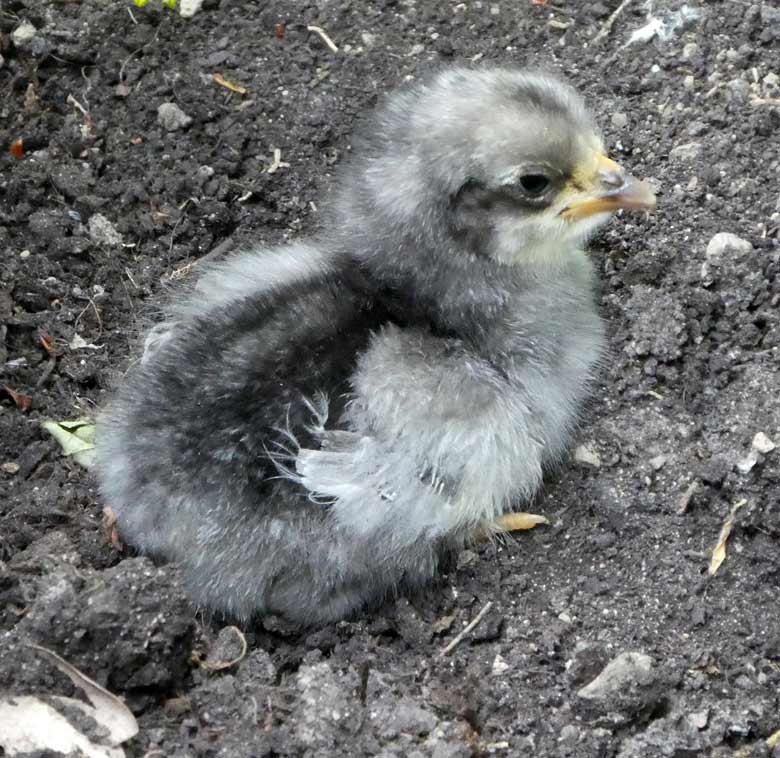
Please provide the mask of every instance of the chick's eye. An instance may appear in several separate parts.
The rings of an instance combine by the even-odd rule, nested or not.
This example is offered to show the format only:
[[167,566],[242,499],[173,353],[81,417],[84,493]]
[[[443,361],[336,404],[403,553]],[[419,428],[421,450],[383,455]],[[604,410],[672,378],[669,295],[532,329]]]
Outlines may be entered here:
[[544,193],[550,185],[550,179],[543,174],[532,173],[523,175],[519,178],[519,183],[522,188],[528,195],[536,197]]

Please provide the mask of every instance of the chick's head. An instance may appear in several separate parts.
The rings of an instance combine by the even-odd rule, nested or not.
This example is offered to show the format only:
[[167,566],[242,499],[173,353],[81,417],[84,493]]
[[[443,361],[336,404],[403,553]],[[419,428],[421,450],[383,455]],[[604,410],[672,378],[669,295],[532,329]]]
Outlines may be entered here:
[[449,250],[450,255],[476,256],[507,265],[549,264],[584,244],[588,237],[618,209],[652,209],[656,201],[650,186],[630,176],[606,155],[602,138],[581,97],[571,87],[546,74],[498,69],[462,69],[446,70],[428,82],[396,94],[378,114],[364,141],[365,161],[360,167],[360,180],[349,184],[351,208],[361,207],[365,216],[382,217],[390,235],[401,235],[420,245]]

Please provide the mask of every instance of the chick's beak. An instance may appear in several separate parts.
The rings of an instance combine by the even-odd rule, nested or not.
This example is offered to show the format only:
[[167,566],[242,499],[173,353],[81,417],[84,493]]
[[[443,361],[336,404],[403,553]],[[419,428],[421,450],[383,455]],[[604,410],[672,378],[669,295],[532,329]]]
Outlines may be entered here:
[[596,155],[586,166],[575,172],[572,183],[565,191],[568,198],[559,214],[564,219],[572,221],[583,219],[596,214],[614,212],[621,208],[635,210],[653,210],[656,206],[655,193],[649,184],[625,173],[619,165],[604,155]]

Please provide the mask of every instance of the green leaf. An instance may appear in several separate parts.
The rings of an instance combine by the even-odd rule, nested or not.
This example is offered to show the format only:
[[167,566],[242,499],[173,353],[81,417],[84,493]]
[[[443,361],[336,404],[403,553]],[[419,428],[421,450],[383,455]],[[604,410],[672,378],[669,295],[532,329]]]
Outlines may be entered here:
[[80,419],[71,421],[46,421],[42,423],[43,428],[53,436],[61,446],[65,456],[72,457],[75,462],[87,469],[91,469],[95,462],[95,424],[89,419]]
[[174,9],[176,6],[176,0],[162,0],[163,4],[164,5],[169,8]]
[[134,0],[134,2],[135,6],[141,8],[145,6],[148,2],[150,0]]

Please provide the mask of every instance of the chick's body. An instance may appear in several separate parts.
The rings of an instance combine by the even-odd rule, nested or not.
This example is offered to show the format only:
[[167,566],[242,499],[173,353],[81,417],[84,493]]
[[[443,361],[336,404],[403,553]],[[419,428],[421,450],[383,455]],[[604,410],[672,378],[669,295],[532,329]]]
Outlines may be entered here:
[[[594,198],[568,195],[564,177],[545,203],[526,191],[528,173],[570,175],[598,145],[585,110],[572,91],[544,77],[513,72],[455,70],[390,101],[344,179],[329,233],[315,244],[242,253],[210,270],[147,341],[144,357],[121,388],[99,427],[99,476],[106,501],[118,513],[121,536],[142,549],[182,564],[197,603],[242,618],[272,612],[303,623],[338,619],[389,594],[429,582],[443,556],[536,491],[545,466],[557,461],[566,447],[603,344],[603,328],[594,303],[594,271],[582,248],[583,239],[608,212],[574,222],[560,220]],[[549,120],[562,157],[538,153],[508,115]],[[488,130],[482,109],[486,101],[502,105],[501,124]],[[524,180],[519,190],[507,182],[513,171]]]

